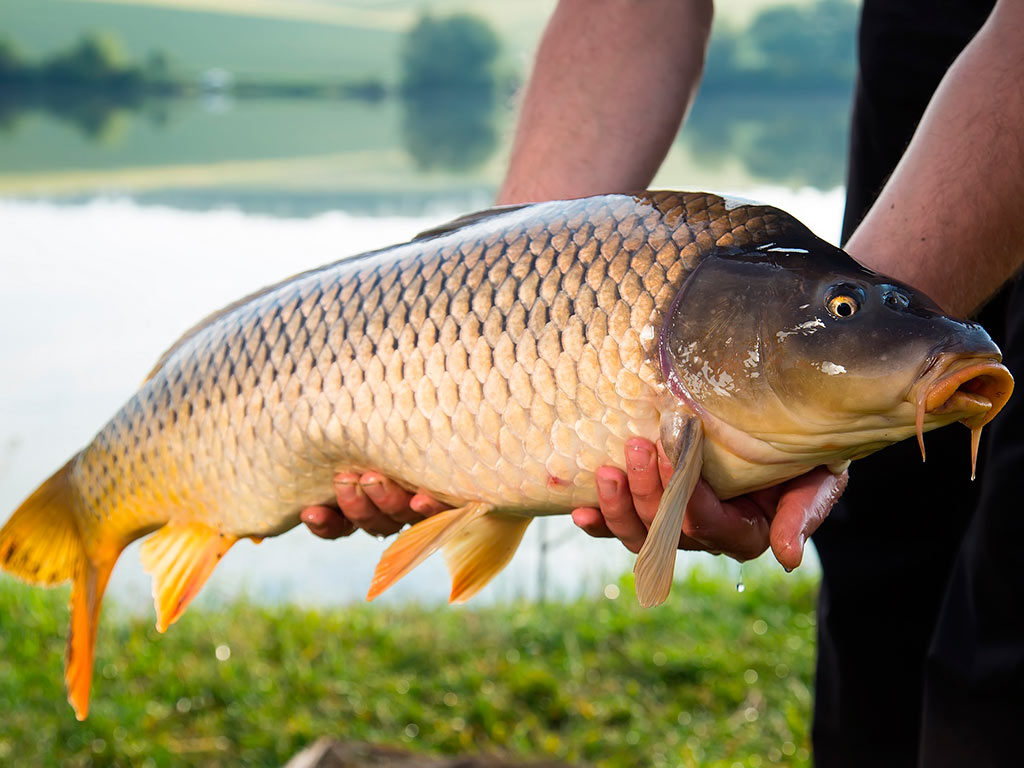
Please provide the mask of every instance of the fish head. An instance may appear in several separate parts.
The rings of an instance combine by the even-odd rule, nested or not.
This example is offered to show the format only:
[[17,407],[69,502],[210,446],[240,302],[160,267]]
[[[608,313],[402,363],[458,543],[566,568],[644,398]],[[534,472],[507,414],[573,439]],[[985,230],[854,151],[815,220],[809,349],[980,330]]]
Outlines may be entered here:
[[660,345],[662,367],[672,393],[687,400],[723,447],[756,463],[796,463],[807,468],[820,464],[839,465],[916,434],[920,441],[924,431],[960,420],[973,430],[972,455],[976,455],[979,431],[1003,407],[1013,389],[1013,378],[1001,362],[1001,351],[980,325],[946,316],[930,298],[908,286],[862,267],[844,252],[814,238],[788,248],[773,247],[706,258],[687,279],[663,326]]

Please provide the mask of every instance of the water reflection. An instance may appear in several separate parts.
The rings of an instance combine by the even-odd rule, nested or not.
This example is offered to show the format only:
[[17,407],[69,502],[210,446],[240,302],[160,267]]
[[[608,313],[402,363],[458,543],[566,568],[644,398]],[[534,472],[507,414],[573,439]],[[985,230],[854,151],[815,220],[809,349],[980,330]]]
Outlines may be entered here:
[[[368,211],[422,213],[432,209],[486,205],[500,179],[500,155],[508,151],[514,118],[504,99],[486,89],[367,101],[347,99],[232,99],[215,111],[198,99],[148,99],[140,103],[93,99],[61,103],[56,110],[43,103],[0,99],[0,196],[52,196],[84,198],[111,191],[188,208],[229,205],[247,210],[303,215],[353,206]],[[843,184],[848,103],[842,96],[754,96],[732,94],[700,98],[669,158],[663,178],[672,184],[720,189],[768,184],[829,190]]]
[[754,178],[771,183],[811,187],[827,191],[844,183],[848,120],[850,104],[848,96],[830,93],[791,95],[780,94],[709,97],[701,96],[679,138],[702,164],[712,167],[720,166],[731,160],[738,160]]
[[498,145],[496,98],[493,87],[455,89],[411,93],[402,99],[402,138],[404,147],[420,171],[445,170],[458,173],[474,170],[491,158]]
[[128,115],[144,115],[159,124],[162,116],[166,116],[166,110],[157,109],[145,110],[145,100],[138,94],[130,91],[116,92],[84,91],[72,88],[40,91],[15,88],[0,89],[0,130],[4,135],[4,141],[13,138],[20,131],[23,118],[33,112],[41,112],[60,122],[71,125],[87,140],[101,144],[116,144],[119,136],[118,124],[123,124]]

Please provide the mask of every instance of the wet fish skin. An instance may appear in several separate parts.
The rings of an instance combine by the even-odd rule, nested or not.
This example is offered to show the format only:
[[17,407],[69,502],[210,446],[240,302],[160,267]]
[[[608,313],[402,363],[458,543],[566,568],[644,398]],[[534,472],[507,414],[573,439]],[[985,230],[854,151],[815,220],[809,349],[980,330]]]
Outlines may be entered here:
[[[468,216],[409,243],[354,257],[295,277],[238,301],[195,327],[162,357],[147,382],[86,448],[30,496],[0,531],[0,566],[26,580],[48,585],[72,579],[72,619],[66,673],[70,699],[80,719],[87,711],[99,606],[110,571],[126,544],[155,530],[142,549],[143,564],[153,576],[159,630],[177,619],[226,551],[240,538],[273,536],[297,524],[301,507],[331,501],[337,471],[374,469],[458,507],[407,529],[384,555],[370,591],[375,595],[441,546],[453,573],[453,599],[465,599],[486,584],[511,557],[530,518],[595,503],[594,470],[621,457],[630,436],[662,439],[681,469],[665,498],[676,503],[674,522],[701,471],[724,496],[792,477],[819,463],[854,458],[865,446],[793,422],[771,422],[785,407],[760,408],[766,392],[735,355],[715,358],[721,370],[687,352],[692,339],[720,338],[722,348],[765,335],[751,313],[731,312],[733,325],[699,326],[717,315],[699,311],[700,297],[721,304],[789,304],[762,290],[787,275],[786,250],[802,251],[815,281],[866,280],[860,267],[780,210],[703,193],[651,192],[520,206]],[[918,431],[970,416],[976,429],[1004,403],[1013,382],[997,362],[998,351],[986,337],[955,353],[955,382],[940,365],[921,387],[921,349],[885,377],[887,424],[867,451],[915,432],[910,390],[917,392]],[[646,561],[659,586],[639,596],[649,605],[667,594],[678,525],[658,524],[658,559]],[[817,370],[797,388],[813,401],[829,382],[821,359],[787,353],[803,342],[801,333],[779,348],[779,359],[816,362]],[[714,272],[751,256],[767,270],[768,281],[733,281],[725,294]],[[727,396],[697,387],[701,380],[722,382],[723,370],[744,388]],[[768,331],[786,333],[794,321],[787,308]],[[843,427],[832,404],[818,415]],[[857,338],[837,323],[836,338]],[[976,379],[985,381],[968,393],[960,390]],[[814,266],[818,257],[829,257],[827,269]]]

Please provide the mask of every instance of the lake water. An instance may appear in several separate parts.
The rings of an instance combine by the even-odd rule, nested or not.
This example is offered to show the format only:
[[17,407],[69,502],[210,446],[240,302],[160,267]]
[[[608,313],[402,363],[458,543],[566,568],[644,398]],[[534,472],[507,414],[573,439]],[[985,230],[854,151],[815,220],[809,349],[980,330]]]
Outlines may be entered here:
[[[85,444],[136,388],[162,351],[199,318],[240,296],[293,273],[361,251],[401,241],[423,229],[490,203],[506,161],[513,115],[506,105],[421,110],[400,101],[242,101],[207,99],[55,115],[31,109],[0,119],[0,345],[0,521],[42,480]],[[674,144],[654,187],[715,190],[770,202],[794,214],[833,243],[840,227],[844,100],[748,98],[700,101],[682,137]],[[337,542],[323,542],[301,528],[256,547],[243,541],[228,554],[204,591],[204,599],[245,593],[256,599],[328,604],[362,599],[384,544],[362,533]],[[541,546],[546,541],[547,595],[597,592],[632,566],[632,556],[615,542],[590,539],[562,518],[535,522],[510,567],[477,599],[538,596]],[[381,599],[442,601],[448,594],[448,577],[440,558],[432,558]],[[138,564],[137,545],[128,550],[114,573],[110,591],[131,608],[148,606],[149,582]],[[680,569],[698,562],[735,573],[736,565],[705,555],[680,554]],[[811,114],[825,127],[809,141],[797,116]]]

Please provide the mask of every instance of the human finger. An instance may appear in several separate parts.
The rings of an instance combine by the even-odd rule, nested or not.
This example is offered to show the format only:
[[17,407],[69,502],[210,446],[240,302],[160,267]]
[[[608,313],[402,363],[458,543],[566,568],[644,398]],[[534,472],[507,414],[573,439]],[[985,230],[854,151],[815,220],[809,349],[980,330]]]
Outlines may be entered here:
[[849,479],[847,471],[837,476],[822,466],[788,482],[780,498],[777,510],[771,525],[770,538],[772,550],[780,564],[788,570],[792,570],[801,564],[807,538],[820,526],[845,489]]
[[303,509],[300,515],[300,519],[309,529],[313,533],[322,538],[331,540],[350,535],[355,529],[354,525],[342,515],[339,509],[327,506],[313,506]]
[[449,507],[428,494],[420,492],[413,495],[409,501],[409,507],[422,518],[426,518],[445,510]]
[[[684,517],[682,529],[683,536],[699,544],[701,548],[714,552],[725,554],[739,561],[755,559],[769,547],[769,522],[764,513],[752,499],[741,497],[725,502],[720,501],[707,481],[699,480],[694,490]],[[685,540],[681,539],[681,547],[692,548]]]
[[647,535],[647,527],[639,517],[634,506],[633,490],[627,479],[627,475],[616,467],[599,467],[595,474],[600,512],[607,528],[612,535],[620,539],[627,548],[634,553],[639,552]]
[[605,538],[610,538],[615,536],[608,527],[602,514],[600,509],[589,507],[576,508],[572,512],[572,519],[574,523],[592,537]]
[[422,519],[422,515],[410,508],[411,494],[403,489],[392,480],[379,472],[370,471],[363,474],[359,479],[359,486],[380,513],[400,523],[415,523]]
[[337,501],[343,515],[357,527],[375,535],[389,535],[398,531],[404,524],[383,514],[366,494],[359,484],[360,477],[354,473],[340,473],[335,477],[334,482]]
[[646,532],[654,520],[663,491],[657,447],[650,441],[642,438],[632,438],[626,442],[625,452],[626,458],[626,475],[633,508],[643,525]]

